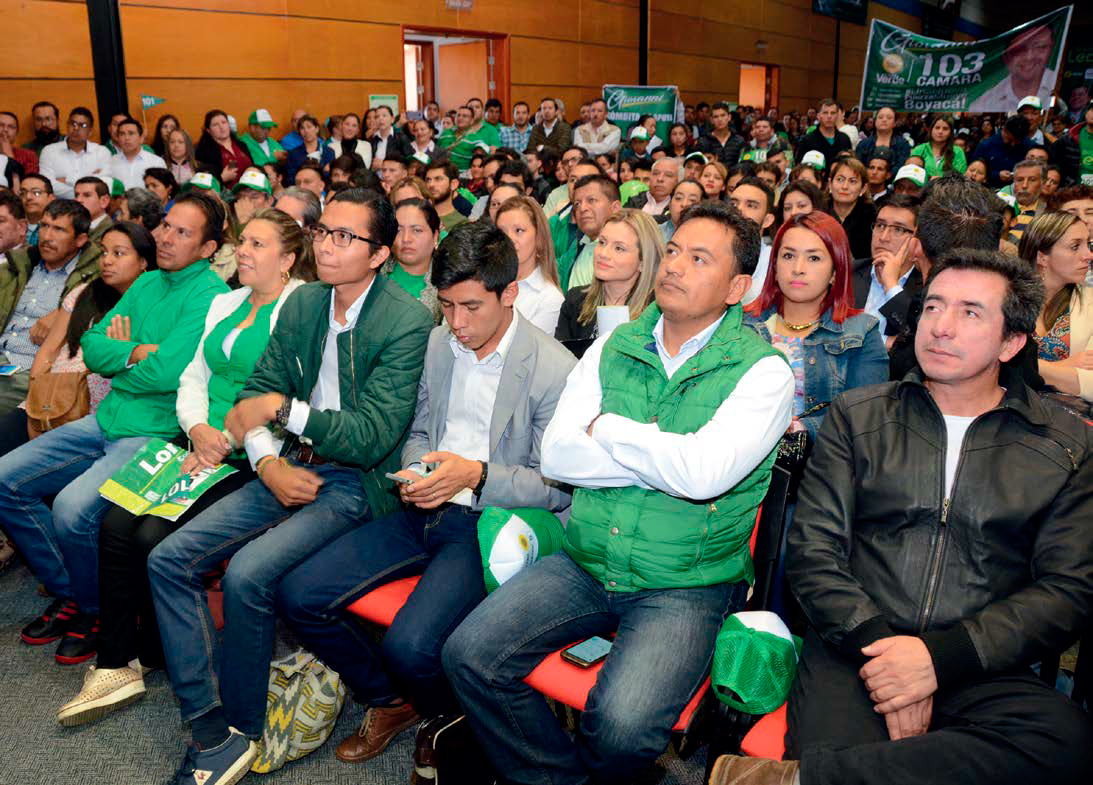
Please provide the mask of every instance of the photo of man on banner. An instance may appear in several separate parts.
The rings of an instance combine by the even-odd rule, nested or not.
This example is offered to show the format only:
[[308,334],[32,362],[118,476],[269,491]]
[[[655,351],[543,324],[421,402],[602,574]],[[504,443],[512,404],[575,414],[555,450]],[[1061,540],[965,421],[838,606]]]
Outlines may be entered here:
[[1055,48],[1055,40],[1052,28],[1046,25],[1038,25],[1016,34],[1004,51],[1003,60],[1009,72],[1008,76],[993,88],[984,93],[969,107],[969,111],[980,112],[1012,110],[1024,96],[1036,95],[1046,104],[1054,89],[1057,78],[1057,70],[1048,68]]

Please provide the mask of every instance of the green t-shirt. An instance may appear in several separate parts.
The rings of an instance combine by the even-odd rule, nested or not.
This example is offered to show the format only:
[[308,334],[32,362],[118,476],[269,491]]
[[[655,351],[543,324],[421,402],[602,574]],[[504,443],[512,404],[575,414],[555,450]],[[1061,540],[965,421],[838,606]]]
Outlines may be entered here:
[[482,150],[488,154],[490,147],[497,147],[501,144],[499,134],[496,128],[486,122],[478,129],[470,132],[457,140],[455,130],[451,128],[445,130],[436,141],[439,146],[448,150],[450,159],[462,172],[470,166],[471,157],[480,143],[486,147]]
[[1086,126],[1079,131],[1080,161],[1079,174],[1082,176],[1093,175],[1093,135]]
[[416,299],[420,299],[421,294],[426,285],[426,275],[415,275],[408,273],[397,260],[389,277],[393,281],[399,285]]

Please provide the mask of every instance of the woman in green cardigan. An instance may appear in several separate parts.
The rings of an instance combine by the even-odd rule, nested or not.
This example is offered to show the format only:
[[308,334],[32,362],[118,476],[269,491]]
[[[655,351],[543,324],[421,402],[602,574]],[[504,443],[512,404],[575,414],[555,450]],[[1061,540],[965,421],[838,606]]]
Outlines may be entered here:
[[135,516],[116,506],[103,519],[99,538],[100,614],[97,666],[87,673],[80,693],[58,710],[58,722],[70,726],[91,722],[144,696],[143,674],[150,668],[163,667],[163,655],[148,583],[146,559],[154,546],[205,508],[255,478],[244,452],[230,445],[222,430],[224,418],[266,347],[283,302],[295,288],[316,277],[312,244],[291,216],[275,209],[265,209],[256,214],[243,228],[237,249],[238,271],[241,288],[217,296],[211,304],[198,350],[180,379],[176,407],[179,422],[192,448],[182,470],[193,472],[225,462],[237,470],[207,491],[176,522],[154,516]]
[[930,139],[911,149],[911,155],[922,157],[928,176],[932,178],[953,172],[964,173],[968,167],[963,149],[955,146],[954,123],[952,117],[945,115],[937,115],[931,118],[930,129]]

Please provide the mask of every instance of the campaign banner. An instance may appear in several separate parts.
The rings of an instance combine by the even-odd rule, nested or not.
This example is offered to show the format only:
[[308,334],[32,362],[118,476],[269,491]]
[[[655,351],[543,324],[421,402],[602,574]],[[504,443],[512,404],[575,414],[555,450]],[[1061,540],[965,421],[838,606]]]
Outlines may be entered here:
[[656,120],[656,135],[666,143],[671,125],[675,122],[682,122],[683,114],[683,106],[676,86],[647,86],[603,85],[603,99],[607,105],[607,120],[622,129],[622,140],[625,145],[630,127],[644,114],[651,114]]
[[100,495],[136,515],[153,515],[175,521],[204,493],[222,479],[237,471],[233,467],[223,464],[203,470],[192,476],[180,473],[182,465],[189,452],[163,439],[153,438],[99,488]]
[[1022,25],[997,37],[968,42],[954,42],[921,36],[877,19],[873,19],[867,49],[860,105],[864,111],[890,107],[897,111],[992,112],[1013,112],[1022,98],[1037,94],[1046,108],[1055,89],[1073,6],[1066,6]]

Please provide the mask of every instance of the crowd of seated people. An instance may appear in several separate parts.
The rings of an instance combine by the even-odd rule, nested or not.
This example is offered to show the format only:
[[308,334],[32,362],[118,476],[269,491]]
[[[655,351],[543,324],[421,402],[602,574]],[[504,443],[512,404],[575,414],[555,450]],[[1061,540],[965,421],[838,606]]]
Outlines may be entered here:
[[[300,108],[280,139],[270,111],[255,108],[242,135],[226,111],[210,109],[194,142],[175,116],[160,117],[147,150],[143,123],[115,114],[97,145],[92,111],[71,108],[65,135],[53,104],[34,106],[35,139],[0,175],[0,471],[1,560],[20,558],[49,596],[21,641],[50,649],[59,665],[90,664],[47,704],[61,726],[86,726],[145,698],[148,673],[165,670],[191,740],[173,783],[232,785],[259,759],[279,620],[348,687],[359,729],[335,743],[340,762],[365,764],[408,728],[465,715],[461,731],[506,783],[631,782],[667,748],[675,721],[708,677],[721,623],[746,607],[754,572],[748,545],[782,439],[802,439],[809,453],[789,520],[783,570],[805,642],[789,697],[785,761],[726,756],[715,762],[712,785],[808,785],[831,782],[1074,782],[1090,769],[1093,729],[1084,710],[1037,679],[1030,668],[1071,645],[1088,628],[1093,597],[1093,291],[1093,192],[1071,148],[1093,123],[1093,103],[1071,133],[1049,135],[1027,101],[1008,119],[845,112],[834,100],[801,115],[701,104],[659,136],[651,115],[623,134],[598,98],[568,121],[561,101],[518,102],[505,126],[500,101],[471,99],[447,117],[432,103],[419,118],[380,107],[321,120]],[[155,438],[187,451],[178,477],[231,469],[177,516],[134,513],[99,490]],[[487,593],[477,523],[491,509],[540,508],[564,523],[563,545]],[[526,678],[551,652],[595,635],[613,642],[572,734]],[[377,588],[414,575],[421,578],[379,643],[355,621],[352,606]],[[217,630],[208,577],[221,573],[223,632]],[[18,130],[18,116],[0,111],[0,141]]]

